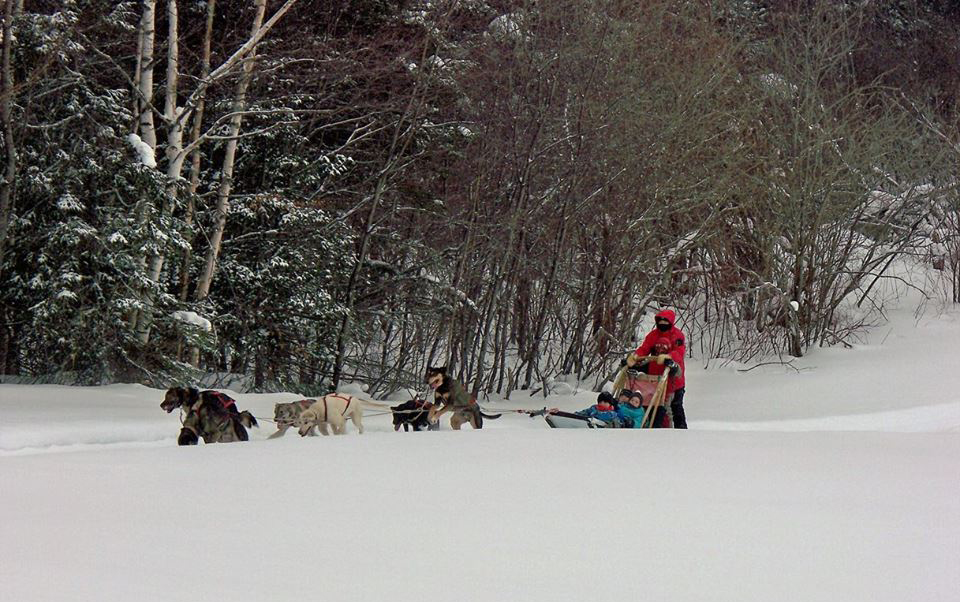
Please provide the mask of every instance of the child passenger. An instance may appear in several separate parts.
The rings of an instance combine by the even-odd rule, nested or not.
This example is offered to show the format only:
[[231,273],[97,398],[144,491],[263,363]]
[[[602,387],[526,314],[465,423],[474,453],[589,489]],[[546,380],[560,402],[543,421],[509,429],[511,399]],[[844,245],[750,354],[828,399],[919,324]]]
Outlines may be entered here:
[[612,426],[620,427],[620,420],[614,400],[613,396],[608,392],[603,392],[598,395],[597,403],[589,408],[575,412],[581,416],[598,419]]
[[642,393],[625,390],[619,395],[622,401],[619,405],[619,412],[624,428],[641,428],[646,409],[642,406]]

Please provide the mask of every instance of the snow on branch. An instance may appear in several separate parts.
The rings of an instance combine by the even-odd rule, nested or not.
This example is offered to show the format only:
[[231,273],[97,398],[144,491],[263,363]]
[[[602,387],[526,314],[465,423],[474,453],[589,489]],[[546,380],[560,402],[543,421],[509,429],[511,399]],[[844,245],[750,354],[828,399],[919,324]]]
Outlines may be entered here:
[[152,148],[146,143],[136,134],[131,133],[127,136],[127,140],[138,154],[141,161],[147,168],[156,168],[157,166],[154,149]]
[[177,311],[172,314],[172,316],[175,320],[192,325],[206,332],[210,332],[212,329],[212,325],[210,321],[200,316],[196,313],[191,311]]

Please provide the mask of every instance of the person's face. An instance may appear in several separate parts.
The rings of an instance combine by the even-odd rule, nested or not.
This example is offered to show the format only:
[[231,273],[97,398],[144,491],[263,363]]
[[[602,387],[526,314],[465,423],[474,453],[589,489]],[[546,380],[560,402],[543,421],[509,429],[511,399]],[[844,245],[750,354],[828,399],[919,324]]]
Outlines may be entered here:
[[640,406],[641,404],[641,399],[642,398],[634,396],[636,397],[631,397],[629,400],[630,405],[636,408]]

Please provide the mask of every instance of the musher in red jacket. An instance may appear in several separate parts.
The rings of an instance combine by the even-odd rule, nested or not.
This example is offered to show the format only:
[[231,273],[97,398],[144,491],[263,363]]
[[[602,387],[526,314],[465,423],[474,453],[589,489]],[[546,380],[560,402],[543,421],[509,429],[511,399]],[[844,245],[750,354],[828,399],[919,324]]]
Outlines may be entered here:
[[662,374],[665,369],[664,362],[669,359],[680,368],[669,378],[667,392],[668,398],[671,394],[670,407],[674,428],[683,429],[687,428],[684,410],[682,405],[685,392],[685,383],[684,376],[685,336],[675,325],[675,313],[671,310],[663,310],[655,315],[655,328],[646,335],[641,345],[626,358],[626,366],[632,366],[642,358],[651,355],[657,358],[649,364],[649,374]]

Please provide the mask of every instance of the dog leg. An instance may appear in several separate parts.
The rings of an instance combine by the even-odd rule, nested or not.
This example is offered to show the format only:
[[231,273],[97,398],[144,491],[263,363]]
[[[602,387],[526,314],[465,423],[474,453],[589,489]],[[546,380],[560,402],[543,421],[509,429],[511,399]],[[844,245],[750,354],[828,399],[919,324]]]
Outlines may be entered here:
[[345,434],[345,425],[346,419],[342,416],[336,413],[330,416],[329,422],[332,428],[335,435],[341,435]]
[[428,421],[432,423],[438,423],[441,416],[446,413],[450,410],[451,406],[447,405],[443,405],[442,407],[438,405],[433,405],[430,409],[428,413]]
[[188,427],[183,427],[178,438],[178,446],[198,445],[199,439],[195,431]]
[[327,437],[330,433],[328,432],[327,423],[325,422],[321,422],[317,424],[317,427],[322,435]]
[[357,429],[359,434],[363,434],[364,428],[362,422],[362,410],[358,408],[358,410],[353,413],[351,417],[353,422]]
[[248,441],[249,437],[246,428],[237,420],[233,421],[233,430],[236,438],[235,441]]
[[268,439],[273,439],[278,438],[284,436],[285,432],[289,429],[291,425],[281,425],[283,426],[278,426],[278,430],[269,436]]

